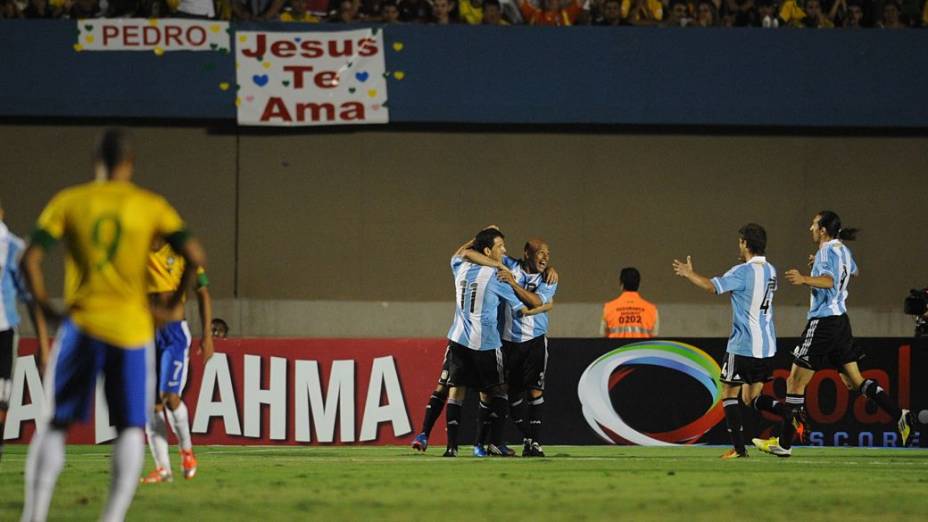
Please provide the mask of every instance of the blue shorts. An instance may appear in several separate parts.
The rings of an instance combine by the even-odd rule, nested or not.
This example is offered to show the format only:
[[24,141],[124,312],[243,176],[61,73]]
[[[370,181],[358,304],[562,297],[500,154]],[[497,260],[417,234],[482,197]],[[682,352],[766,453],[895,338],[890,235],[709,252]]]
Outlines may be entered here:
[[97,379],[102,371],[105,381],[105,392],[111,422],[119,429],[131,427],[144,427],[151,407],[151,393],[153,389],[153,348],[151,344],[136,348],[121,348],[94,338],[80,331],[70,320],[65,320],[58,330],[48,369],[47,380],[53,387],[51,422],[54,426],[65,427],[76,421],[86,421],[94,395]]
[[157,366],[158,390],[161,393],[181,394],[186,383],[189,351],[191,336],[186,321],[175,321],[167,324],[157,330],[155,342]]

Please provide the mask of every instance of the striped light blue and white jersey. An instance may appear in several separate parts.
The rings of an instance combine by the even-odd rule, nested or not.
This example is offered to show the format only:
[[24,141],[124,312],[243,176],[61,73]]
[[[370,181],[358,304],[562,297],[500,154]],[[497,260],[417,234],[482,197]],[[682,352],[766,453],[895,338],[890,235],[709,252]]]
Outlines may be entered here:
[[500,282],[497,278],[495,268],[473,264],[456,255],[450,260],[456,291],[456,307],[453,321],[447,337],[451,341],[475,350],[493,350],[502,346],[498,322],[499,306],[506,306],[512,310],[517,311],[524,308],[524,304],[519,300],[514,291],[508,284]]
[[727,344],[727,352],[755,358],[766,358],[774,356],[776,352],[776,339],[773,315],[773,299],[777,286],[776,268],[767,262],[764,256],[755,256],[748,261],[735,266],[722,276],[710,279],[717,293],[731,292],[732,312],[732,333]]
[[16,306],[17,302],[17,296],[21,294],[20,277],[18,267],[20,258],[24,249],[24,241],[11,233],[4,223],[0,222],[0,331],[8,330],[17,327],[20,321]]
[[818,251],[814,260],[811,275],[814,277],[826,275],[830,275],[833,280],[832,288],[811,288],[810,303],[810,310],[807,316],[808,319],[842,315],[847,312],[846,301],[848,294],[847,289],[851,275],[857,275],[858,268],[850,250],[838,238],[825,243]]
[[[514,314],[510,308],[503,306],[500,322],[502,329],[502,339],[511,342],[525,342],[547,333],[548,327],[548,321],[547,312],[528,316]],[[544,273],[529,273],[523,269],[519,260],[506,256],[503,261],[506,267],[512,271],[518,284],[529,292],[536,293],[544,304],[550,303],[557,289],[557,284],[549,285],[544,280]]]

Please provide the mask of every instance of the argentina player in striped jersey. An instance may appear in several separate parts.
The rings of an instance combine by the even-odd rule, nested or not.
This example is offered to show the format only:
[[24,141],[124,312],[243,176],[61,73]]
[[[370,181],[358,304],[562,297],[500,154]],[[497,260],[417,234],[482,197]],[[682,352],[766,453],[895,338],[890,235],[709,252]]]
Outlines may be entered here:
[[687,279],[696,286],[715,294],[731,293],[732,313],[732,332],[729,339],[721,376],[724,411],[733,448],[722,455],[723,459],[748,457],[744,440],[741,403],[750,404],[759,411],[767,411],[781,416],[785,415],[785,407],[770,397],[761,394],[764,383],[770,379],[772,371],[771,363],[776,351],[776,338],[773,319],[773,299],[777,286],[776,268],[765,259],[766,233],[763,227],[750,222],[739,230],[739,253],[742,263],[735,266],[722,276],[710,279],[695,272],[689,255],[686,262],[674,260],[673,267],[676,274]]
[[[530,401],[536,403],[530,412],[535,422],[535,430],[540,436],[542,415],[544,376],[547,361],[546,338],[543,350],[527,350],[531,346],[538,347],[547,329],[547,312],[554,308],[553,297],[558,279],[556,271],[549,265],[550,251],[544,240],[532,239],[525,244],[523,259],[516,259],[506,256],[500,261],[494,261],[469,248],[464,253],[464,258],[475,263],[499,268],[499,278],[511,285],[520,299],[530,308],[516,316],[504,308],[500,310],[504,360],[507,376],[506,385],[513,421],[523,436],[523,456],[544,456],[541,446],[532,444],[529,431],[533,425],[524,423],[525,412],[523,396],[528,389],[532,389]],[[476,435],[473,451],[475,457],[487,456],[486,448],[492,420],[487,395],[481,394],[479,404]],[[522,350],[515,350],[512,345],[537,338],[536,343],[522,346]]]
[[[451,258],[451,267],[456,293],[454,318],[447,336],[449,342],[445,355],[446,370],[442,371],[442,379],[448,388],[446,421],[448,442],[444,457],[457,457],[457,436],[461,421],[461,411],[467,388],[475,388],[491,397],[490,405],[495,419],[492,429],[491,448],[501,454],[512,454],[502,443],[502,428],[508,406],[504,386],[505,374],[498,323],[499,305],[507,306],[516,311],[526,308],[512,287],[497,278],[497,269],[472,263],[462,257],[463,251],[470,245],[464,244]],[[495,226],[479,231],[471,246],[477,251],[497,262],[502,259],[506,252],[503,235]],[[412,445],[417,449],[416,443],[420,440],[421,434]]]
[[[501,259],[495,259],[477,251],[474,245],[476,239],[472,239],[461,246],[453,255],[473,264],[498,269],[497,278],[502,282],[509,284],[522,302],[530,308],[522,311],[525,315],[533,315],[546,312],[554,303],[543,303],[540,297],[520,286],[508,267],[518,268],[521,262],[503,255]],[[448,380],[450,375],[449,360],[450,347],[446,351],[437,385],[431,395],[426,407],[422,429],[411,444],[412,448],[423,452],[427,450],[430,433],[448,398]],[[481,390],[478,417],[477,441],[484,441],[484,435],[490,435],[491,418],[490,409],[491,397],[485,392]],[[481,442],[479,448],[475,443],[475,456],[486,456],[485,442]],[[551,269],[545,273],[552,283],[556,282],[557,274]],[[483,230],[499,230],[494,224]],[[507,303],[501,303],[499,308],[509,310]],[[493,451],[500,449],[499,446],[493,446]],[[458,392],[463,394],[464,387]],[[500,417],[493,415],[494,420]],[[507,456],[512,452],[507,451]]]
[[520,315],[513,314],[510,309],[503,309],[502,335],[504,356],[507,373],[507,393],[510,400],[510,410],[514,422],[523,435],[523,457],[544,457],[544,452],[540,443],[543,420],[544,386],[548,360],[547,341],[548,321],[547,312],[553,308],[557,284],[557,274],[550,266],[550,249],[547,243],[540,239],[532,239],[525,244],[523,259],[504,258],[504,265],[513,272],[518,286],[538,295],[541,300],[541,306],[526,311]]
[[825,210],[815,215],[809,228],[813,242],[819,247],[814,257],[810,276],[803,275],[796,269],[787,270],[784,275],[791,284],[809,286],[811,291],[808,321],[799,344],[793,351],[794,362],[787,382],[787,409],[780,438],[754,439],[754,443],[761,451],[783,457],[790,456],[794,425],[792,419],[803,410],[805,389],[817,370],[836,368],[849,389],[858,391],[874,403],[894,420],[903,446],[909,443],[912,420],[909,410],[901,409],[874,379],[864,379],[859,370],[858,361],[863,355],[854,343],[846,305],[850,278],[858,274],[857,264],[850,250],[843,242],[856,239],[857,229],[843,228],[840,218],[835,212]]

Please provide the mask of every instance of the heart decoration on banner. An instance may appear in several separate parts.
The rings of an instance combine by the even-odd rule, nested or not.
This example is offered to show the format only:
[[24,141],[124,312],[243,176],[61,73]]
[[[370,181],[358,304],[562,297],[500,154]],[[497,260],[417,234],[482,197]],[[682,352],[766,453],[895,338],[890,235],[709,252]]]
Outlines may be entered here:
[[269,76],[265,74],[266,75],[253,75],[252,80],[256,86],[262,87],[267,84],[269,80]]

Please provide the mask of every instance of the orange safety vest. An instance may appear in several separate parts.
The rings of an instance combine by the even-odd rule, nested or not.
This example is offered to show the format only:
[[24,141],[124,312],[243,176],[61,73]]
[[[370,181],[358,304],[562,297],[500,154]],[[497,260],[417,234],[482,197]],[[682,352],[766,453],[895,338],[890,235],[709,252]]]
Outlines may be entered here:
[[603,311],[603,317],[606,327],[606,336],[610,338],[649,338],[653,337],[658,318],[658,314],[656,306],[642,298],[638,292],[624,291],[618,298],[605,304]]

